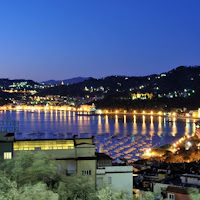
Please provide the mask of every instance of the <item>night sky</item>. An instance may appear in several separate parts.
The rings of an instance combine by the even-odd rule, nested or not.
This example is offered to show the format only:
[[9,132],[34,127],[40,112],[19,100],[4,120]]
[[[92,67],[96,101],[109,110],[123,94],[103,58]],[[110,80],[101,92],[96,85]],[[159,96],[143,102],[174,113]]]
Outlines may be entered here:
[[19,78],[32,79],[38,81],[43,81],[51,79],[56,79],[60,80],[79,76],[88,77],[94,77],[98,78],[110,75],[123,75],[134,76],[145,75],[164,72],[181,65],[200,65],[200,0],[120,0],[52,0],[6,0],[0,2],[0,78]]

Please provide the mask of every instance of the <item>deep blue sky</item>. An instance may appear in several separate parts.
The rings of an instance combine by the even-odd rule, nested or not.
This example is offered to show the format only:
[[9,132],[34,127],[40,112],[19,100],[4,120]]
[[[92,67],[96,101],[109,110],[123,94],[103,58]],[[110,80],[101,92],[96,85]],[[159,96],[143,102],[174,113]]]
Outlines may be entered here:
[[33,79],[37,81],[41,81],[51,79],[64,79],[79,76],[84,76],[103,77],[109,75],[128,75],[132,76],[145,75],[164,72],[181,65],[200,65],[200,0],[194,0],[98,0],[6,0],[0,2],[0,77]]

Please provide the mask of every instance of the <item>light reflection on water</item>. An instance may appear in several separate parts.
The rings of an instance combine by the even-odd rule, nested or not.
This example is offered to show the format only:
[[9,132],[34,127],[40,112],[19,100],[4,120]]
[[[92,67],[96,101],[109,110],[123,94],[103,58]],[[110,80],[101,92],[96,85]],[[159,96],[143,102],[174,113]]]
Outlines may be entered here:
[[[95,140],[97,151],[100,149],[107,153],[116,159],[121,158],[125,158],[130,161],[137,158],[148,148],[168,144],[174,142],[184,135],[190,135],[195,132],[195,120],[185,119],[177,119],[174,117],[169,120],[160,116],[138,115],[126,116],[128,115],[114,115],[96,116],[78,115],[74,112],[68,111],[67,112],[61,111],[29,112],[11,111],[1,111],[0,114],[1,118],[6,117],[10,117],[13,119],[19,120],[20,124],[20,131],[23,134],[17,134],[16,137],[20,139],[41,138],[68,138],[73,136],[73,134],[79,137],[88,137],[95,136]],[[39,132],[44,134],[38,134]]]

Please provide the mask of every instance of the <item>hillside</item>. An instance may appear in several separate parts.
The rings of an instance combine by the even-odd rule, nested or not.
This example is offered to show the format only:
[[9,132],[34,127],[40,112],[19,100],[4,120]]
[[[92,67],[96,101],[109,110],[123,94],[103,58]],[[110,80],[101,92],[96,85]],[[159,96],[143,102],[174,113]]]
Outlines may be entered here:
[[155,74],[147,76],[139,77],[131,76],[133,77],[119,76],[111,76],[101,79],[97,79],[91,78],[82,82],[74,84],[54,87],[46,89],[40,92],[41,95],[54,94],[66,95],[75,96],[81,96],[86,94],[105,95],[116,93],[127,93],[142,92],[140,93],[148,92],[152,92],[155,94],[160,93],[160,94],[172,92],[176,91],[177,92],[184,92],[184,89],[191,90],[196,90],[200,88],[200,66],[194,67],[188,67],[182,66],[168,72],[164,72],[160,74]]
[[0,80],[0,88],[3,89],[11,89],[11,88],[15,89],[19,89],[24,90],[24,89],[28,90],[33,89],[42,89],[43,87],[42,85],[32,80],[18,79],[12,79],[14,80],[8,79],[3,78],[1,79]]

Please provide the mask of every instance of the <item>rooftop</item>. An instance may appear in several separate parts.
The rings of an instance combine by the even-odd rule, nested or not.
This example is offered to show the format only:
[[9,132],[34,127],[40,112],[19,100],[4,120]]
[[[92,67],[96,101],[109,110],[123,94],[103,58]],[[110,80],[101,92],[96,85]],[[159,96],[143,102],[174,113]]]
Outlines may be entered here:
[[186,194],[187,195],[188,194],[187,189],[182,187],[168,186],[166,190],[168,192],[177,193],[182,194]]

